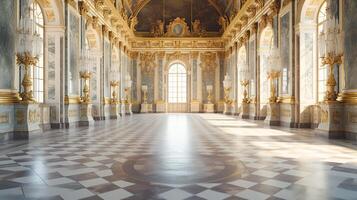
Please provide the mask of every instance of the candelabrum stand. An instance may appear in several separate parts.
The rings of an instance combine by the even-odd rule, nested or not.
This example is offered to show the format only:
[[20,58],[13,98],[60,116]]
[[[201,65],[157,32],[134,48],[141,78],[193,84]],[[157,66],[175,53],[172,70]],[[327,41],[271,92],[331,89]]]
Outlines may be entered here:
[[122,107],[122,115],[132,115],[132,105],[130,95],[130,91],[131,91],[130,87],[128,87],[124,89],[125,95],[124,102],[123,100]]
[[270,94],[269,103],[267,106],[267,116],[265,119],[265,123],[269,125],[275,126],[280,125],[280,107],[278,103],[277,102],[277,87],[276,82],[278,79],[280,75],[280,71],[275,71],[273,70],[268,73],[268,78],[270,81]]
[[92,74],[90,71],[86,70],[79,72],[80,77],[83,81],[82,82],[83,84],[82,95],[80,99],[81,104],[80,107],[80,117],[79,126],[88,126],[92,124],[93,124],[92,109],[91,99],[90,94],[90,80],[92,76]]
[[209,113],[214,113],[214,104],[212,102],[212,96],[213,86],[211,85],[207,85],[206,87],[208,95],[207,96],[207,102],[208,103],[204,104],[204,112]]
[[231,106],[233,101],[230,98],[230,94],[231,88],[229,87],[225,87],[224,90],[224,110],[223,114],[231,114]]
[[241,85],[243,88],[243,96],[241,110],[239,117],[243,119],[248,119],[249,117],[249,103],[250,101],[248,95],[248,90],[249,80],[243,80],[241,81]]
[[148,102],[148,98],[147,93],[148,89],[147,85],[142,85],[142,88],[141,88],[143,96],[143,101],[141,105],[141,109],[140,112],[143,113],[147,113],[152,112],[152,104],[149,104]]
[[32,83],[32,79],[30,73],[32,65],[33,66],[35,66],[38,60],[38,58],[33,56],[28,52],[23,52],[25,53],[18,53],[17,56],[17,64],[24,67],[25,71],[25,73],[22,82],[23,89],[24,91],[20,93],[21,101],[23,103],[35,103],[35,99],[33,98]]
[[341,64],[342,62],[342,55],[336,55],[332,53],[328,53],[325,57],[322,57],[322,64],[324,65],[328,65],[329,71],[328,70],[328,75],[326,83],[326,93],[324,99],[325,102],[335,102],[337,97],[335,90],[336,82],[334,75],[334,65],[337,64]]
[[275,85],[276,79],[277,81],[280,75],[280,72],[278,71],[272,71],[268,73],[268,78],[270,81],[270,94],[269,103],[275,103],[277,102],[276,87],[276,83]]
[[119,115],[120,117],[119,110],[120,110],[118,98],[117,89],[119,85],[119,81],[113,80],[114,81],[110,81],[111,92],[110,109],[110,119],[118,119]]
[[321,121],[318,127],[319,130],[324,130],[320,133],[327,137],[333,139],[339,139],[344,138],[343,130],[340,121],[335,119],[342,119],[343,117],[340,112],[343,108],[342,104],[335,99],[337,99],[337,95],[335,91],[336,82],[334,74],[334,67],[337,63],[339,66],[342,62],[342,54],[338,55],[334,53],[328,53],[326,56],[322,57],[322,64],[327,65],[329,70],[328,75],[326,82],[326,93],[324,97],[324,102],[320,102],[321,116]]
[[17,64],[24,67],[25,72],[22,80],[23,92],[20,93],[21,100],[20,103],[15,106],[15,119],[14,134],[13,136],[15,140],[29,139],[29,134],[32,132],[36,132],[41,130],[39,125],[40,121],[39,115],[40,117],[40,107],[36,102],[33,96],[32,85],[32,79],[30,74],[31,70],[31,67],[36,65],[38,58],[33,56],[28,52],[22,53],[17,53]]

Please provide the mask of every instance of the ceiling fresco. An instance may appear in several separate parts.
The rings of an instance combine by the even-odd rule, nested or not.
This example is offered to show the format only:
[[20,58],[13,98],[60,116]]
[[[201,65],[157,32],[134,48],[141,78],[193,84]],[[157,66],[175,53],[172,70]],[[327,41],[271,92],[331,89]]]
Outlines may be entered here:
[[165,32],[170,22],[177,18],[184,18],[189,28],[192,29],[192,22],[199,19],[203,31],[209,33],[218,33],[221,28],[218,22],[221,15],[222,16],[229,20],[229,16],[231,16],[233,12],[233,0],[121,0],[121,3],[124,7],[129,18],[136,16],[137,18],[137,24],[135,28],[137,33],[150,33],[154,25],[160,20],[164,22],[164,26]]

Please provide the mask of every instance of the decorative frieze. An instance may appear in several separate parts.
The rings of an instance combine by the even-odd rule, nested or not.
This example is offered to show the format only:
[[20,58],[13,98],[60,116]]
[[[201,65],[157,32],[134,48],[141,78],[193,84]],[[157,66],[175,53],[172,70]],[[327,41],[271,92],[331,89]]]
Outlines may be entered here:
[[217,65],[216,62],[216,53],[212,52],[205,52],[200,54],[200,59],[201,61],[200,66],[203,72],[214,72]]
[[83,1],[79,1],[78,3],[78,7],[80,15],[85,16],[86,16],[88,12],[88,8],[89,9],[87,4]]

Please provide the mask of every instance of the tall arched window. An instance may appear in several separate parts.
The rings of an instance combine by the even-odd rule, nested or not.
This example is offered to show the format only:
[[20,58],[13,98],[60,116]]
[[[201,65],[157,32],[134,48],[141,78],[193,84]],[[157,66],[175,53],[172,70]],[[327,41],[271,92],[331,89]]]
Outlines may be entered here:
[[[318,59],[318,102],[323,101],[325,94],[326,90],[326,86],[327,72],[328,74],[327,67],[323,65],[322,66],[321,60],[322,59]],[[320,34],[324,32],[324,25],[327,19],[326,16],[326,0],[321,6],[319,10],[317,21],[318,39],[319,42],[323,34]],[[318,52],[318,58],[321,58],[323,52]],[[317,48],[318,51],[321,48]]]
[[[43,48],[41,48],[41,51],[38,56],[38,61],[36,66],[34,66],[33,71],[33,91],[34,97],[37,102],[42,103],[44,102],[44,59]],[[31,19],[32,19],[34,23],[34,27],[33,27],[36,33],[40,36],[42,43],[40,44],[44,44],[44,20],[42,11],[38,3],[34,2],[33,2],[30,9],[31,15]]]
[[169,69],[168,80],[168,89],[169,87],[168,94],[168,102],[171,103],[186,103],[187,101],[187,75],[185,67],[182,64],[176,63],[172,65],[171,65]]

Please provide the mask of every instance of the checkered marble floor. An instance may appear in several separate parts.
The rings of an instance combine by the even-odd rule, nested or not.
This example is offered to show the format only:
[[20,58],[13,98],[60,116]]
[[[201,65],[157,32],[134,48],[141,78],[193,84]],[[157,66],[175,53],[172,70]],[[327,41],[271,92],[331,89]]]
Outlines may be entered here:
[[97,122],[93,128],[76,128],[45,133],[40,137],[31,139],[28,143],[9,142],[1,144],[0,165],[0,199],[115,199],[191,199],[251,199],[255,200],[266,199],[357,199],[357,152],[356,147],[314,136],[306,130],[276,128],[270,129],[259,123],[244,121],[229,116],[214,114],[142,114],[104,122]]

